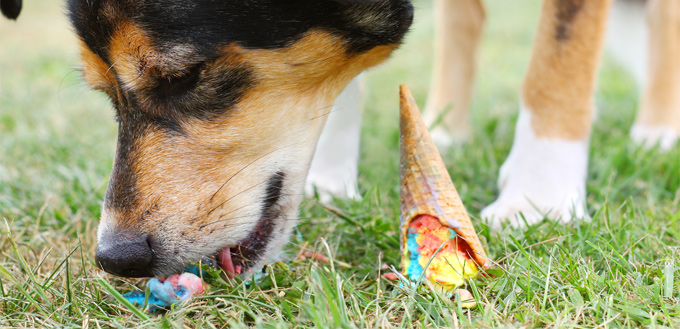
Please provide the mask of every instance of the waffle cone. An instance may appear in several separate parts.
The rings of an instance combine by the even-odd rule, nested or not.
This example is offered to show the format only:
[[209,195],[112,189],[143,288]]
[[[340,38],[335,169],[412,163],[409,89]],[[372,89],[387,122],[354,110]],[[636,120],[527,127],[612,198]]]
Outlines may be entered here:
[[471,252],[469,256],[483,269],[489,268],[491,264],[477,235],[476,231],[460,198],[438,151],[429,134],[427,127],[409,90],[405,85],[400,85],[400,152],[401,190],[400,222],[402,245],[402,267],[409,263],[408,252],[405,247],[409,223],[420,215],[429,215],[437,218],[441,224],[455,230],[459,237],[469,245]]

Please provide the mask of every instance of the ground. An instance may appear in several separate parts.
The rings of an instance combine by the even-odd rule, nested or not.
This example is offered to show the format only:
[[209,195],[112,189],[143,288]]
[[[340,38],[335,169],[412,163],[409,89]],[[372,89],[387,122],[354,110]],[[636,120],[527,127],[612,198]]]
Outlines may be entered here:
[[510,147],[517,113],[519,86],[527,64],[540,1],[487,1],[487,19],[473,109],[474,136],[469,144],[450,149],[445,158],[454,181],[477,226],[490,257],[497,263],[493,276],[471,281],[468,287],[478,299],[478,305],[469,311],[421,287],[415,290],[393,285],[379,276],[381,265],[398,263],[398,84],[407,83],[422,106],[428,89],[431,60],[432,2],[417,1],[416,23],[403,46],[389,63],[366,75],[367,89],[360,180],[363,201],[334,201],[331,208],[311,198],[302,203],[299,229],[286,251],[291,260],[305,245],[341,261],[329,264],[308,259],[275,264],[259,284],[227,283],[214,278],[210,293],[185,307],[160,316],[131,311],[111,298],[110,287],[127,292],[140,282],[107,276],[94,267],[95,231],[113,155],[116,131],[113,113],[103,95],[88,90],[79,75],[76,42],[65,19],[60,2],[49,0],[28,0],[19,22],[0,21],[0,238],[0,327],[171,327],[262,327],[425,328],[442,326],[468,328],[507,327],[680,327],[680,146],[665,153],[633,146],[628,137],[639,95],[633,78],[605,56],[596,97],[598,113],[592,138],[587,200],[592,222],[562,226],[547,221],[525,229],[493,233],[477,218],[480,210],[497,196],[496,174]]

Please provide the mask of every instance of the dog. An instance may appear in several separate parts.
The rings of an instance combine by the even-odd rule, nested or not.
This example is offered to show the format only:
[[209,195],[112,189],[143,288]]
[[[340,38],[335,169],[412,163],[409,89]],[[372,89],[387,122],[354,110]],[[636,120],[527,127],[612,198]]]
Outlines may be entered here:
[[414,7],[406,0],[359,1],[339,0],[242,0],[222,1],[200,0],[69,0],[68,11],[74,28],[81,41],[82,72],[86,83],[110,96],[119,126],[115,158],[99,225],[95,262],[108,273],[128,277],[164,276],[181,271],[187,263],[215,255],[220,266],[230,276],[248,276],[276,257],[286,243],[295,224],[304,182],[319,135],[335,99],[352,79],[361,72],[384,61],[401,42],[412,21]]
[[[98,231],[97,264],[109,273],[130,277],[169,275],[205,256],[216,256],[219,264],[229,276],[248,276],[278,255],[295,225],[297,209],[317,140],[334,100],[358,73],[385,60],[402,41],[413,18],[413,7],[408,0],[298,0],[285,2],[272,0],[204,1],[172,0],[69,0],[70,18],[80,39],[84,78],[91,86],[110,96],[119,126],[117,148]],[[585,216],[585,177],[592,110],[592,94],[610,1],[546,0],[543,7],[532,60],[523,89],[521,111],[513,150],[501,171],[499,200],[483,212],[495,228],[504,220],[520,214],[531,224],[547,215],[563,221]],[[474,58],[485,13],[479,0],[439,1],[437,49],[434,82],[425,114],[432,124],[441,116],[445,125],[434,128],[433,135],[444,146],[463,138],[469,131],[466,115],[475,67]],[[673,104],[673,80],[669,83],[651,73],[647,100],[636,125],[648,141],[660,128],[670,125],[670,140],[677,132],[671,107],[658,106],[657,101]],[[668,63],[660,68],[677,70],[677,50],[664,43],[675,21],[672,0],[653,0],[649,10],[653,34],[664,37],[651,42],[652,63]],[[655,112],[670,113],[671,120],[660,120]],[[2,0],[3,5],[17,0]]]

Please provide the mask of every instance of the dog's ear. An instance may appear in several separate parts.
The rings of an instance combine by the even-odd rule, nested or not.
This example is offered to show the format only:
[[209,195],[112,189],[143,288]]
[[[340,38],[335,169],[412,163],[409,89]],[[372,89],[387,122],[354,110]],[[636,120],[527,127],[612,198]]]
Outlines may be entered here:
[[20,12],[22,8],[22,0],[0,0],[0,11],[1,9],[3,15],[8,18],[11,19],[16,19],[19,15]]

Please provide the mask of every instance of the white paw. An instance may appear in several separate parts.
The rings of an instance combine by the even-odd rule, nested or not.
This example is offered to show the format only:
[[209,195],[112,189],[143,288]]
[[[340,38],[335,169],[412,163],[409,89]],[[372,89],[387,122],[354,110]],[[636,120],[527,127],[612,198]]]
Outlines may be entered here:
[[[585,205],[585,199],[578,193],[574,193],[566,196],[558,195],[553,195],[551,200],[538,200],[540,198],[528,196],[524,198],[518,198],[511,195],[501,193],[500,198],[484,209],[481,214],[481,217],[487,220],[492,230],[499,231],[502,227],[502,223],[506,222],[515,228],[519,228],[535,224],[545,219],[550,219],[559,221],[563,223],[567,223],[574,219],[580,219],[589,220]],[[553,204],[562,203],[556,207],[551,204]]]
[[449,148],[455,145],[459,145],[464,143],[469,140],[469,132],[461,132],[457,134],[453,134],[449,133],[446,129],[440,126],[437,126],[430,131],[430,135],[433,141],[437,147],[440,153],[446,153]]
[[653,126],[635,123],[631,130],[630,135],[634,142],[648,149],[658,145],[660,150],[667,151],[671,149],[678,141],[680,134],[678,130],[668,126]]
[[500,194],[497,200],[482,211],[481,217],[488,220],[492,229],[499,230],[502,223],[507,221],[514,227],[522,227],[536,223],[546,218],[566,223],[575,218],[588,219],[585,202],[585,185],[588,157],[588,140],[577,141],[541,138],[534,135],[530,122],[530,112],[522,109],[518,120],[514,143],[511,151],[500,171],[499,182]]
[[305,186],[305,196],[312,197],[318,194],[318,199],[323,203],[327,203],[331,202],[333,198],[343,198],[357,200],[361,200],[362,198],[355,183],[350,182],[346,184],[340,181],[331,179],[329,180],[321,180],[317,179],[313,180],[308,179]]
[[453,138],[444,128],[440,127],[436,127],[430,131],[430,136],[437,147],[440,153],[445,154],[449,148],[455,144],[455,140]]

